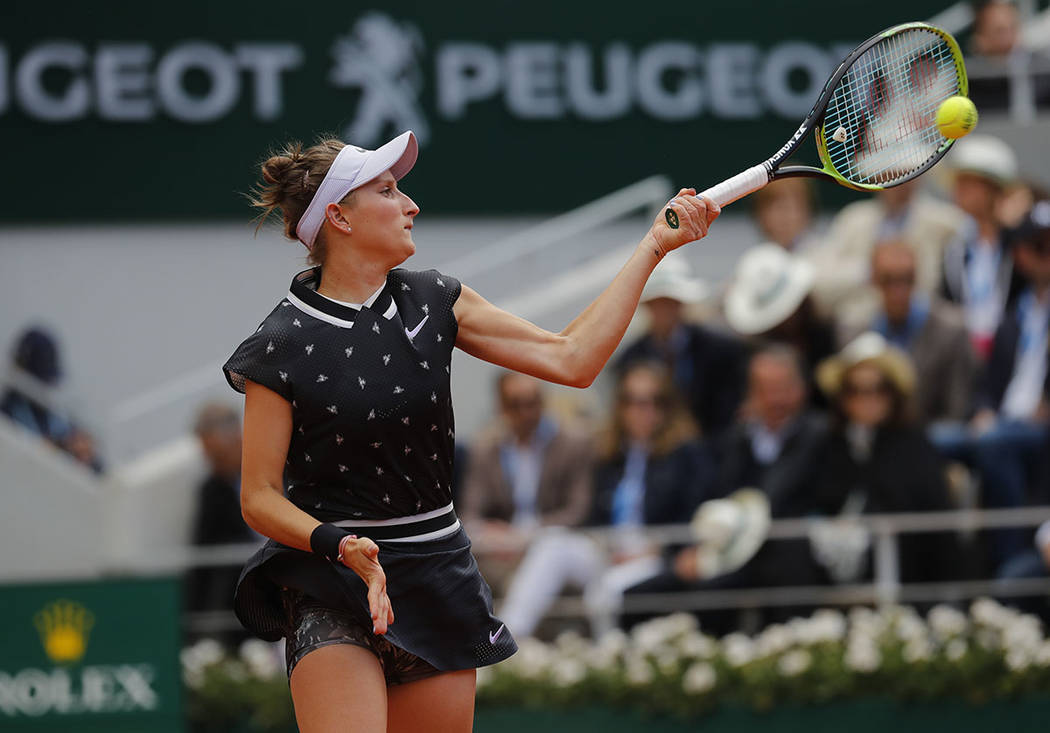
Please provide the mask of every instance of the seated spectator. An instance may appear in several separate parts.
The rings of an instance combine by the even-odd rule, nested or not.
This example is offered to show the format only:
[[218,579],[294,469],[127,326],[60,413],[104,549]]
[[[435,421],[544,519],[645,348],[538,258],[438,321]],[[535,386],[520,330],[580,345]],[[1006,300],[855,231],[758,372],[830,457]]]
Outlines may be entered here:
[[978,3],[975,10],[972,40],[972,53],[966,59],[969,82],[968,95],[982,112],[1010,112],[1016,121],[1028,121],[1037,109],[1045,108],[1050,102],[1050,65],[1044,53],[1024,48],[1021,42],[1021,25],[1018,7],[1009,0],[986,0]]
[[835,216],[821,245],[807,254],[815,268],[814,296],[823,313],[839,312],[844,308],[869,308],[874,296],[866,287],[870,281],[869,267],[873,250],[880,242],[902,239],[917,244],[916,289],[923,293],[933,293],[940,285],[944,249],[953,241],[960,237],[965,226],[965,219],[957,208],[923,193],[921,181],[917,179],[882,191],[875,196],[847,205]]
[[63,376],[57,342],[51,333],[41,328],[36,327],[25,330],[16,340],[10,375],[10,384],[0,399],[0,412],[22,427],[66,452],[95,473],[102,473],[103,466],[91,435],[54,407],[54,396]]
[[[797,354],[789,346],[773,344],[761,348],[752,356],[749,369],[748,392],[741,418],[724,437],[719,446],[719,493],[727,495],[743,487],[754,487],[767,496],[773,519],[805,516],[814,510],[811,488],[817,453],[823,446],[827,426],[823,415],[807,410],[806,380]],[[712,579],[704,576],[695,547],[687,547],[676,553],[658,576],[629,588],[628,593],[673,592],[719,588],[809,585],[820,582],[823,577],[814,566],[807,543],[800,540],[774,540],[766,543],[756,556],[735,573]],[[700,616],[703,627],[722,633],[732,630],[736,619],[720,613],[705,613]],[[766,613],[768,622],[782,616],[777,610]]]
[[[224,403],[208,403],[199,410],[194,429],[209,468],[209,475],[198,489],[196,509],[191,530],[191,542],[195,545],[210,545],[254,542],[261,539],[243,520],[240,502],[241,464],[241,421],[237,412]],[[237,567],[212,567],[195,569],[188,578],[187,607],[195,611],[231,610],[234,591],[239,573],[239,563]]]
[[[840,353],[819,365],[817,380],[832,401],[834,418],[823,449],[818,454],[812,488],[814,501],[820,513],[847,517],[863,513],[886,513],[943,510],[950,509],[944,464],[941,457],[909,417],[909,402],[916,384],[915,370],[907,356],[877,333],[867,332],[848,344]],[[951,557],[943,535],[903,535],[899,538],[901,579],[906,582],[945,580]],[[815,554],[838,582],[857,581],[864,568],[868,543],[860,532],[815,532],[812,538]],[[850,528],[845,523],[831,528]]]
[[617,361],[617,372],[638,361],[656,361],[666,365],[671,374],[678,392],[685,398],[694,419],[706,436],[716,436],[732,423],[742,397],[745,351],[737,340],[703,326],[685,322],[684,307],[700,302],[707,292],[704,284],[693,276],[687,261],[681,253],[671,253],[655,270],[645,287],[641,300],[647,312],[649,323],[646,333],[625,348]]
[[[725,297],[725,317],[731,328],[741,335],[753,337],[758,343],[773,342],[787,344],[797,351],[805,366],[806,374],[811,375],[816,364],[834,351],[834,334],[831,324],[817,313],[810,295],[814,279],[814,268],[808,261],[772,244],[760,244],[746,251],[739,261]],[[823,404],[822,396],[811,390],[811,399],[817,407]]]
[[533,542],[512,582],[499,614],[517,637],[530,636],[553,601],[568,583],[584,587],[586,604],[591,614],[592,632],[597,637],[611,627],[624,589],[660,572],[664,564],[659,551],[638,531],[644,525],[678,523],[691,516],[702,500],[711,494],[715,469],[705,450],[696,442],[697,430],[674,392],[669,376],[658,364],[638,363],[626,368],[619,379],[612,417],[599,442],[599,458],[595,471],[595,492],[589,522],[593,526],[611,526],[616,530],[608,557],[599,543],[585,533],[553,528],[543,533]]
[[496,381],[500,417],[475,440],[465,477],[460,516],[471,528],[471,535],[478,547],[493,546],[497,548],[480,556],[488,581],[500,586],[517,564],[525,540],[536,528],[546,526],[575,527],[585,520],[591,507],[593,462],[593,446],[589,436],[559,422],[544,409],[544,396],[540,381],[529,376],[512,372],[503,372]]
[[773,182],[751,195],[750,200],[761,238],[778,245],[791,252],[800,253],[808,251],[818,243],[813,228],[814,211],[816,207],[816,198],[812,181],[802,177],[781,179]]
[[[988,364],[977,391],[977,411],[968,429],[942,430],[935,434],[939,446],[948,455],[975,463],[982,477],[982,504],[988,507],[1019,507],[1029,502],[1029,487],[1038,471],[1045,470],[1045,454],[1050,412],[1047,332],[1050,327],[1050,200],[1036,203],[1015,236],[1013,255],[1024,284],[1019,294],[1011,303],[995,334]],[[993,534],[996,562],[1001,563],[1023,550],[1027,541],[1023,530],[1001,530]],[[1046,496],[1034,496],[1035,501],[1046,500]]]
[[999,218],[999,209],[1005,187],[1017,177],[1017,163],[1014,154],[1007,144],[997,138],[980,134],[969,136],[955,144],[948,162],[953,173],[952,194],[955,202],[972,220],[973,226],[967,227],[961,238],[953,242],[944,251],[942,296],[961,305],[964,310],[968,329],[978,355],[983,359],[987,358],[995,332],[1003,315],[1005,305],[1017,287],[1013,269],[1013,261],[1005,242],[1006,233]]
[[878,307],[873,316],[853,322],[840,322],[838,330],[838,341],[843,346],[865,331],[877,331],[891,344],[908,354],[916,368],[915,414],[921,424],[939,421],[961,421],[969,418],[978,364],[970,342],[963,314],[956,306],[916,290],[917,257],[914,249],[904,241],[896,240],[878,244],[872,253],[871,280],[879,295]]

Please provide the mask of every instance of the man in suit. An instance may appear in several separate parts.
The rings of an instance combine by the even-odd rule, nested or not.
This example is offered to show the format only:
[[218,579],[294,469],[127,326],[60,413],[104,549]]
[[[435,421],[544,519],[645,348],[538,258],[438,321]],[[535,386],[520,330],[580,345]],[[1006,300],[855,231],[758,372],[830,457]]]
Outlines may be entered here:
[[818,305],[823,312],[839,312],[843,308],[870,308],[874,295],[866,286],[870,279],[869,267],[872,252],[878,243],[901,238],[917,243],[916,290],[932,294],[940,285],[943,254],[946,248],[961,236],[966,226],[966,219],[956,207],[939,201],[921,192],[919,179],[882,191],[875,197],[853,203],[843,208],[832,221],[821,245],[807,252],[807,257],[814,264],[817,274],[813,292]]
[[497,380],[499,418],[479,436],[472,447],[464,481],[460,513],[478,546],[495,548],[482,557],[487,579],[499,585],[518,562],[524,538],[536,528],[552,526],[573,527],[583,523],[590,510],[592,492],[593,446],[589,436],[558,421],[544,411],[544,397],[540,382],[532,377],[505,371]]
[[[823,415],[808,409],[807,383],[799,354],[788,345],[773,343],[756,351],[749,362],[747,395],[740,418],[721,439],[717,448],[719,468],[718,490],[723,496],[745,487],[756,488],[768,496],[772,518],[800,517],[811,513],[815,506],[810,491],[817,454],[823,446],[827,433],[827,421]],[[767,542],[751,560],[738,571],[715,578],[703,577],[696,547],[690,546],[678,551],[667,572],[633,587],[628,593],[669,592],[681,590],[808,585],[824,582],[824,576],[814,563],[807,542],[803,540],[776,540]],[[719,632],[732,630],[736,621],[734,614],[708,612],[702,618],[703,625]],[[769,609],[767,621],[784,618],[800,609]]]
[[972,397],[978,362],[971,345],[963,314],[959,308],[936,297],[916,291],[917,253],[911,245],[901,240],[891,240],[875,246],[871,260],[871,281],[879,296],[874,315],[853,320],[841,319],[837,329],[838,344],[840,349],[865,331],[876,331],[911,357],[917,371],[917,387],[915,391],[915,416],[923,424],[941,421],[962,421],[970,417]]

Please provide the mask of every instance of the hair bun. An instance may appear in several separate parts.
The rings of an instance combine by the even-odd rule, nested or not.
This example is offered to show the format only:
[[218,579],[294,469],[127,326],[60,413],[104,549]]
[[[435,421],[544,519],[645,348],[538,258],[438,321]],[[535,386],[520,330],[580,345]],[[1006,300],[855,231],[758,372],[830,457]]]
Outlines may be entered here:
[[290,172],[295,166],[297,162],[295,159],[286,155],[276,155],[267,159],[261,166],[262,174],[263,179],[268,183],[281,186]]

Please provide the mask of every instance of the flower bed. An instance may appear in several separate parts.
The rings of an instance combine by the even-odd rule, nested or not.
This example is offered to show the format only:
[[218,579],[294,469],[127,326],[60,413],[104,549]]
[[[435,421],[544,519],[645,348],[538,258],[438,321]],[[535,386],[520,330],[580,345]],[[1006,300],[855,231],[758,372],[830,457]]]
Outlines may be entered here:
[[[568,632],[551,644],[525,639],[518,654],[500,665],[479,670],[478,704],[481,709],[518,708],[623,708],[689,718],[723,707],[768,710],[785,703],[793,707],[875,698],[904,701],[965,700],[975,704],[1050,692],[1050,645],[1037,618],[1020,614],[987,599],[974,602],[968,615],[947,606],[934,607],[925,620],[910,608],[854,609],[847,614],[825,609],[808,618],[769,627],[755,638],[735,633],[718,640],[700,632],[692,615],[677,614],[638,625],[631,633],[613,632],[595,643]],[[249,641],[237,658],[223,656],[218,647],[202,643],[184,651],[183,662],[193,724],[199,730],[294,731],[286,680],[271,646]]]

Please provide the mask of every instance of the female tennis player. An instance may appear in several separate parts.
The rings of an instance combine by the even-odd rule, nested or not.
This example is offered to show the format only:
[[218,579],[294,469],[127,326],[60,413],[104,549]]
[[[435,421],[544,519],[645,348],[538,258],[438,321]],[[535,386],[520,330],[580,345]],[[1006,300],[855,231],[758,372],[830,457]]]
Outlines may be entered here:
[[510,630],[492,614],[492,596],[478,569],[450,501],[454,432],[450,385],[451,352],[454,346],[495,364],[557,383],[585,387],[593,381],[623,336],[651,270],[667,252],[705,235],[720,209],[684,188],[670,203],[682,222],[679,230],[667,227],[662,213],[614,281],[562,333],[551,333],[496,307],[449,275],[397,268],[416,251],[411,232],[419,208],[397,185],[418,157],[416,137],[409,131],[373,151],[326,139],[304,150],[297,143],[265,161],[255,203],[266,214],[280,208],[287,236],[305,244],[313,268],[295,275],[288,293],[223,367],[231,386],[246,394],[241,506],[248,525],[271,538],[242,571],[234,604],[243,625],[265,639],[285,638],[290,685],[300,730],[309,733],[335,731],[471,731],[476,668],[503,660],[517,649]]

